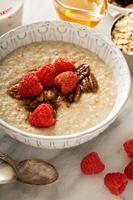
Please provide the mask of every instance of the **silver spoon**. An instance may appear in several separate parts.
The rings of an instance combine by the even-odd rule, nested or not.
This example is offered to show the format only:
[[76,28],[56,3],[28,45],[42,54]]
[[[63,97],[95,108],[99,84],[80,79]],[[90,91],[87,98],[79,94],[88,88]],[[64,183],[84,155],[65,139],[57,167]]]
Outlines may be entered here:
[[[5,183],[8,183],[8,179],[9,181],[10,182],[16,179],[17,180],[24,183],[38,185],[44,185],[49,184],[57,180],[58,176],[58,173],[54,166],[42,160],[36,159],[30,159],[24,160],[18,163],[6,154],[2,153],[0,153],[0,160],[3,161],[6,166],[12,168],[12,171],[10,175],[6,170],[4,171]],[[2,167],[2,165],[0,165],[0,170]],[[0,185],[1,183],[3,184],[1,180]]]
[[12,167],[7,163],[1,160],[0,161],[0,184],[5,184],[10,183],[14,181],[15,181],[16,177],[16,174]]

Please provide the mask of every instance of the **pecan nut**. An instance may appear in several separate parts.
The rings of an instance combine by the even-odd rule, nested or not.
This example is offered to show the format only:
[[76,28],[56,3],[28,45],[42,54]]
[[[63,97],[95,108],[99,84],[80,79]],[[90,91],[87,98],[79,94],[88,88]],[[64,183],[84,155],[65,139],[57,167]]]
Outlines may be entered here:
[[40,102],[36,99],[34,100],[28,105],[25,107],[30,111],[32,111],[38,107],[38,106],[42,103]]
[[49,100],[47,101],[55,100],[57,97],[57,95],[55,91],[53,90],[45,90],[44,93],[44,97],[46,101]]
[[19,84],[14,84],[16,85],[12,85],[9,89],[8,87],[7,93],[13,98],[17,99],[21,99],[21,95],[19,94],[18,89]]
[[76,102],[80,99],[81,95],[81,89],[79,85],[78,85],[74,92],[68,96],[68,101],[71,102]]
[[45,100],[45,96],[43,91],[37,98],[36,100],[40,102],[43,102]]
[[91,73],[89,77],[89,78],[91,85],[91,90],[94,94],[95,93],[97,92],[99,88],[97,80],[95,76],[93,76],[95,75]]
[[80,81],[81,81],[86,77],[90,75],[90,66],[87,64],[84,64],[80,65],[77,69],[76,67],[76,72],[78,76],[79,80]]
[[98,88],[98,83],[95,76],[93,76],[95,75],[91,73],[90,76],[87,77],[82,80],[81,84],[81,88],[82,92],[86,92],[84,93],[91,92],[96,93],[97,92],[99,87]]
[[80,86],[81,86],[81,88],[82,92],[86,93],[91,92],[91,84],[89,78],[90,77],[87,77],[83,79]]

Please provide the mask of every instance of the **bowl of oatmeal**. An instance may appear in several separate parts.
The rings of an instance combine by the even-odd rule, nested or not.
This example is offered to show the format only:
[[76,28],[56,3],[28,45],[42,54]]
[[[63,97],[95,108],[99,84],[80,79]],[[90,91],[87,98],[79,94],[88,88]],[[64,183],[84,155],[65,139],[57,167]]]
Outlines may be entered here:
[[20,27],[7,33],[0,38],[0,108],[0,125],[9,135],[15,139],[30,145],[42,148],[49,148],[53,149],[60,148],[68,148],[79,145],[90,140],[98,135],[102,132],[116,119],[127,100],[130,90],[130,73],[126,62],[120,50],[109,40],[101,34],[96,33],[84,26],[66,22],[40,22]]

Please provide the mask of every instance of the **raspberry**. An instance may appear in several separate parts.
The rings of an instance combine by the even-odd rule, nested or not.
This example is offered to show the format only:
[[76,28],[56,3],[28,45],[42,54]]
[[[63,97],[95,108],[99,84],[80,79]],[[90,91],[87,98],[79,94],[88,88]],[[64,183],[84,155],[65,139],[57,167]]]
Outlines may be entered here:
[[33,97],[38,95],[43,91],[43,87],[39,80],[36,76],[34,72],[30,72],[24,76],[20,82],[18,88],[18,93],[23,97]]
[[52,106],[50,104],[44,103],[40,105],[30,114],[30,115],[28,119],[29,123],[33,126],[37,127],[44,128],[50,127],[54,125],[56,121],[54,116],[54,112]]
[[109,189],[112,194],[117,195],[121,194],[124,190],[126,188],[128,181],[128,180],[125,174],[117,172],[113,173],[109,173],[105,175],[107,176],[104,177],[104,182],[105,186]]
[[97,153],[95,152],[93,152],[87,155],[87,156],[82,159],[84,160],[82,160],[80,165],[81,169],[82,172],[87,175],[96,174],[97,174],[103,171],[105,167],[105,166],[100,159]]
[[54,85],[54,81],[56,74],[55,68],[54,65],[50,64],[47,64],[45,65],[36,72],[36,75],[41,82],[45,87],[52,87]]
[[123,145],[126,152],[128,156],[133,158],[133,139],[129,139],[131,140],[126,141]]
[[126,167],[124,171],[124,172],[129,179],[133,180],[133,161],[129,162],[129,163]]
[[76,74],[74,72],[68,71],[66,72],[64,72],[58,75],[55,79],[55,85],[60,89],[63,94],[67,94],[73,91],[76,87],[78,82],[78,78]]
[[63,58],[59,58],[54,62],[56,63],[54,63],[57,75],[63,72],[68,71],[74,71],[75,67],[74,68],[74,63],[68,60],[68,61],[61,59]]

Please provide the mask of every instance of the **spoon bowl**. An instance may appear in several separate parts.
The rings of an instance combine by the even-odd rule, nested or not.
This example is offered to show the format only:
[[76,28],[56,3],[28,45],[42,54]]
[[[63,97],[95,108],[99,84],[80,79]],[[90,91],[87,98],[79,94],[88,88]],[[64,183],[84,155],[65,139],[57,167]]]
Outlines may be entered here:
[[1,160],[0,161],[0,184],[5,184],[10,183],[16,180],[16,174],[12,167],[7,163]]
[[29,159],[18,162],[17,162],[9,156],[7,154],[1,153],[0,154],[0,184],[7,183],[8,183],[16,179],[17,180],[24,183],[36,185],[46,185],[56,181],[58,177],[58,173],[55,167],[49,163],[45,161],[38,159]]
[[22,182],[29,184],[40,185],[44,185],[49,184],[56,181],[58,177],[58,174],[56,169],[50,164],[42,160],[36,159],[27,159],[29,160],[24,160],[18,163],[17,168],[17,179]]

